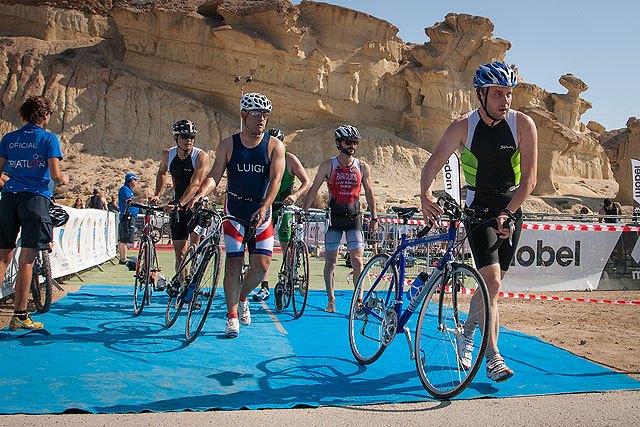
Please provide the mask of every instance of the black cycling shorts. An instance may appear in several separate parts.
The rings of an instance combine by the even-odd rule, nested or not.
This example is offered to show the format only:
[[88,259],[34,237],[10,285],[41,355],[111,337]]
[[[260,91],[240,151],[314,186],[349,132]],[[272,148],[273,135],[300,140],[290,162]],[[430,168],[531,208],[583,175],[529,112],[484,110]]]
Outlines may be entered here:
[[120,243],[131,244],[135,243],[136,220],[136,216],[130,214],[126,214],[120,221],[119,225],[118,234],[118,242]]
[[495,219],[500,213],[500,211],[491,210],[480,218],[476,218],[473,222],[465,222],[465,228],[467,231],[468,239],[477,269],[494,264],[500,264],[501,271],[507,272],[513,259],[519,240],[522,228],[522,211],[519,209],[514,213],[516,217],[515,225],[510,244],[509,239],[505,239],[497,250],[490,252],[488,251],[499,239],[495,231],[497,224]]
[[170,218],[170,222],[171,236],[172,240],[187,240],[189,236],[190,232],[188,225],[193,215],[193,211],[189,210],[180,210],[178,214],[172,211]]
[[50,200],[43,196],[34,193],[26,192],[11,193],[3,192],[0,201],[0,243],[0,249],[12,249],[16,247],[16,240],[22,226],[20,246],[24,248],[48,249],[53,239],[53,229],[49,212]]

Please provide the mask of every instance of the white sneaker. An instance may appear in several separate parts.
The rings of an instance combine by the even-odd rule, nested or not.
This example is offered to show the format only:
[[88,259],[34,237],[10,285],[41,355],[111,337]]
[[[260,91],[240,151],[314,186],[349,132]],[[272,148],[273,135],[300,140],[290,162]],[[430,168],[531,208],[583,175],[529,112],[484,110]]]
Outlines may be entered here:
[[238,337],[240,329],[239,326],[239,322],[238,318],[228,318],[226,324],[225,333],[227,338],[234,338]]
[[463,333],[456,336],[459,365],[463,368],[463,370],[467,371],[471,368],[472,358],[472,353],[474,349],[474,342],[473,337],[469,338]]
[[514,371],[508,368],[504,360],[500,354],[496,354],[489,360],[487,360],[486,365],[487,377],[492,380],[498,382],[506,381],[514,375]]
[[244,325],[245,326],[250,325],[251,321],[251,316],[249,306],[249,301],[240,301],[238,307],[238,313],[240,324]]

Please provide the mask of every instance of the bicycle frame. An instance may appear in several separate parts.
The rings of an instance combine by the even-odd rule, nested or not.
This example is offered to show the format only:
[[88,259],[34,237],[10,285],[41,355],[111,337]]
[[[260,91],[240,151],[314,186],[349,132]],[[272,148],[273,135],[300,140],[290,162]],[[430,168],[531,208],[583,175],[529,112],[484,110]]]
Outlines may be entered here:
[[[434,280],[441,275],[432,273],[413,298],[406,309],[402,309],[404,292],[406,260],[405,251],[410,247],[427,244],[446,241],[447,243],[447,249],[444,255],[440,259],[434,268],[440,271],[444,271],[447,266],[455,260],[455,245],[458,225],[458,221],[450,220],[447,232],[424,238],[419,238],[409,239],[405,233],[402,234],[400,243],[388,260],[369,291],[366,296],[367,298],[378,286],[380,281],[392,265],[396,265],[398,269],[398,283],[395,289],[394,302],[394,306],[398,316],[398,331],[403,330],[406,325],[424,297],[426,292],[430,289]],[[368,314],[382,321],[383,319],[364,305],[363,308]],[[392,293],[388,293],[386,303],[388,304]]]

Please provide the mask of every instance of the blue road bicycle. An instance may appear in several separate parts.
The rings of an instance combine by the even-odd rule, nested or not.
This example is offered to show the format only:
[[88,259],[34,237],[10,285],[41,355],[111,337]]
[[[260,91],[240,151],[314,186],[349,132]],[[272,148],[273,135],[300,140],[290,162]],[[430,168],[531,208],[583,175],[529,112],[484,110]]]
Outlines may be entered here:
[[[446,232],[425,237],[430,230],[428,225],[414,238],[408,238],[406,232],[402,234],[400,243],[392,254],[378,254],[371,258],[364,268],[356,284],[349,315],[349,335],[351,350],[357,361],[362,364],[370,364],[377,360],[399,332],[404,333],[409,346],[410,356],[415,363],[422,384],[431,395],[439,399],[449,399],[462,392],[472,381],[482,362],[488,339],[490,309],[487,286],[476,269],[456,259],[464,240],[458,238],[460,222],[475,215],[475,211],[468,209],[463,210],[452,198],[443,196],[438,200],[449,220]],[[446,250],[429,276],[422,272],[411,286],[408,306],[404,307],[403,301],[407,250],[417,245],[444,245]],[[470,361],[460,357],[457,342],[477,330],[474,336],[472,357]],[[419,209],[394,207],[393,211],[407,224],[409,220]],[[420,309],[416,326],[414,345],[407,324],[418,308]]]

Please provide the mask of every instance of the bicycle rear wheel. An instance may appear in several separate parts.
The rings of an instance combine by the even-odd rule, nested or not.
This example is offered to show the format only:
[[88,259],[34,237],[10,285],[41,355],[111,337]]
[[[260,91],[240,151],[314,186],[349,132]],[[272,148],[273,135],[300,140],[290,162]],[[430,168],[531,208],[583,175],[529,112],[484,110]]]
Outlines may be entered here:
[[[489,328],[489,303],[488,292],[485,282],[477,271],[469,265],[454,263],[450,272],[446,274],[444,284],[441,272],[428,292],[422,304],[416,329],[415,349],[417,370],[422,384],[431,395],[439,399],[449,399],[459,394],[470,384],[481,364],[487,344]],[[471,325],[469,329],[475,332],[474,337],[472,356],[470,366],[465,367],[459,356],[457,341],[463,337],[465,323]]]
[[[176,273],[168,285],[168,299],[165,314],[165,326],[168,328],[172,326],[176,321],[184,305],[184,301],[183,298],[186,285],[189,284],[193,275],[193,265],[195,250],[194,246],[192,244],[187,250]],[[177,290],[174,285],[178,285]]]
[[305,242],[301,241],[296,243],[295,252],[293,259],[292,270],[290,271],[291,277],[290,282],[292,286],[291,293],[291,298],[295,317],[300,318],[304,312],[308,298],[309,276],[309,255],[307,246]]
[[150,270],[151,266],[150,259],[149,243],[147,240],[143,240],[140,246],[140,249],[138,255],[134,279],[134,292],[133,296],[134,310],[134,316],[138,316],[142,313],[144,306],[148,299],[148,288],[150,277]]
[[203,327],[211,307],[215,294],[220,270],[221,250],[217,245],[215,248],[210,248],[201,256],[200,261],[196,267],[195,265],[196,272],[192,280],[195,281],[195,287],[189,306],[187,317],[185,333],[185,338],[188,343],[192,342],[197,338]]
[[[364,268],[356,285],[351,304],[349,315],[349,337],[351,350],[357,361],[362,364],[370,364],[377,360],[383,353],[387,345],[394,339],[397,320],[394,304],[396,287],[398,282],[398,274],[395,265],[391,265],[382,277],[383,270],[389,258],[388,254],[378,254],[371,258]],[[395,325],[392,323],[395,318]]]
[[43,313],[49,311],[52,300],[52,282],[53,282],[51,270],[50,258],[48,250],[42,250],[38,251],[33,265],[31,285],[31,290],[34,303],[37,311]]

